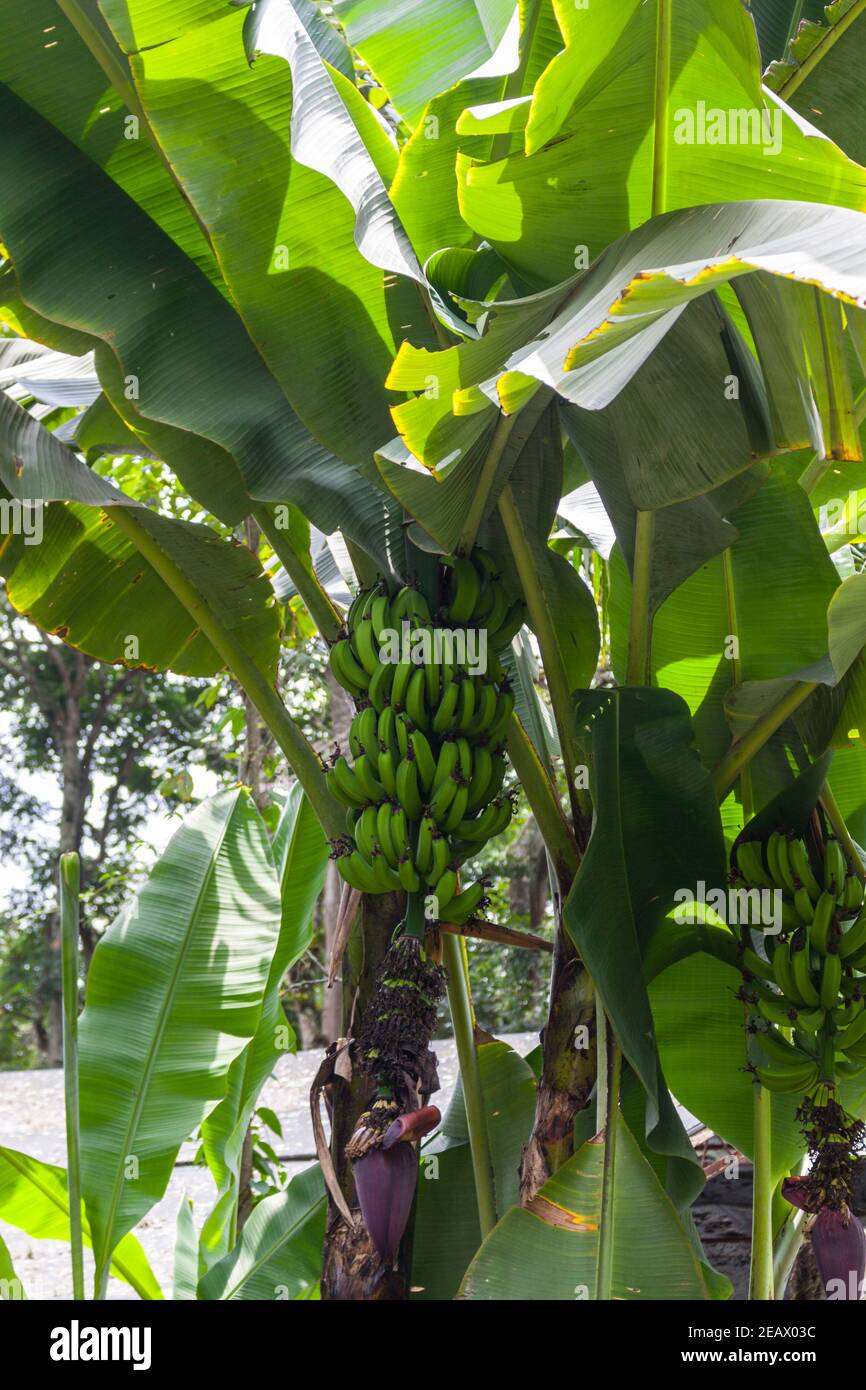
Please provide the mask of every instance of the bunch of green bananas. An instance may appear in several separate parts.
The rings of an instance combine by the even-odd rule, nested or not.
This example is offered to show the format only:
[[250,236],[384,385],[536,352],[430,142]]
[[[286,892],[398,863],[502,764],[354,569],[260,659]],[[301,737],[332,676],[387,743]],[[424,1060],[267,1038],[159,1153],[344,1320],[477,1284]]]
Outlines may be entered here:
[[[507,767],[504,744],[515,701],[496,653],[509,644],[525,618],[524,604],[509,602],[490,556],[476,548],[472,558],[444,557],[440,566],[440,606],[434,614],[420,590],[408,584],[392,597],[383,581],[357,595],[347,615],[348,636],[331,647],[330,664],[335,677],[358,706],[349,731],[349,757],[338,748],[325,773],[333,794],[347,806],[346,837],[334,844],[338,870],[347,883],[369,895],[397,890],[436,895],[439,918],[459,925],[468,921],[486,903],[484,880],[459,889],[459,867],[510,824],[514,811],[513,794],[503,790]],[[415,654],[422,652],[426,633],[428,652],[436,657],[436,629],[487,631],[487,671],[474,675],[459,661],[405,659],[383,659],[391,633],[402,636],[406,622]]]
[[834,1085],[836,1073],[853,1073],[866,1066],[866,912],[863,881],[853,873],[838,839],[830,838],[810,852],[804,840],[774,831],[766,841],[744,840],[736,846],[737,875],[748,887],[778,891],[781,895],[782,933],[765,936],[766,959],[749,945],[746,931],[739,958],[745,981],[739,996],[749,1005],[749,1029],[768,1061],[753,1068],[758,1079],[768,1090],[807,1093],[819,1083]]

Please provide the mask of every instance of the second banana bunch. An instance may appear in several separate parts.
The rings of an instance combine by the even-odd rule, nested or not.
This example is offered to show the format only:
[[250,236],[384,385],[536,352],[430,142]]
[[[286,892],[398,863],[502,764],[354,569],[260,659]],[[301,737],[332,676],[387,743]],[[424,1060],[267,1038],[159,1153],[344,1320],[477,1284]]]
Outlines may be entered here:
[[[440,605],[433,613],[420,589],[409,583],[392,596],[383,580],[357,595],[347,615],[348,636],[331,647],[330,662],[333,675],[354,700],[358,711],[350,724],[348,752],[337,748],[325,774],[335,796],[347,806],[346,835],[333,845],[338,869],[345,882],[368,895],[403,890],[411,894],[435,895],[438,918],[462,926],[486,904],[484,880],[459,888],[459,867],[510,824],[514,811],[514,795],[503,790],[507,767],[504,744],[515,701],[496,653],[508,645],[524,621],[524,605],[511,603],[500,583],[492,557],[476,548],[472,557],[445,557],[440,564]],[[467,636],[486,631],[486,644],[472,643],[472,651],[488,653],[485,671],[470,671],[465,657]],[[399,662],[383,658],[389,639],[410,632],[412,653]],[[440,641],[446,629],[450,644]],[[444,652],[450,659],[432,659]]]
[[768,1062],[753,1068],[757,1078],[768,1090],[807,1093],[818,1084],[834,1086],[837,1074],[853,1074],[866,1066],[866,917],[863,882],[853,873],[838,839],[829,838],[809,849],[804,840],[774,831],[766,841],[743,841],[735,849],[739,875],[749,887],[780,891],[782,933],[764,935],[764,954],[744,942],[740,957],[744,983],[739,995],[750,1008],[749,1029]]

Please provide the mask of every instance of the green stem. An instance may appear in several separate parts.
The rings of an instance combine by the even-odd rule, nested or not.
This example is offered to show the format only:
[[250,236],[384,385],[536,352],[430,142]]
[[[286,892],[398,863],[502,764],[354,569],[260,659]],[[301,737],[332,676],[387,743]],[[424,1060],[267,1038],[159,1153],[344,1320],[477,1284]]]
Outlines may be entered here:
[[805,80],[847,30],[866,10],[866,0],[856,0],[850,10],[826,31],[826,35],[803,60],[787,80],[778,94],[788,103],[791,96]]
[[520,418],[520,413],[508,416],[500,414],[486,458],[471,501],[465,525],[459,539],[458,548],[463,554],[468,554],[474,546],[496,476],[512,431]]
[[645,686],[650,684],[652,631],[651,585],[655,515],[652,511],[637,511],[634,557],[626,683],[631,686]]
[[820,798],[821,804],[839,840],[846,852],[855,874],[862,882],[866,882],[866,870],[859,849],[850,833],[843,814],[827,781],[825,782]]
[[473,1011],[469,987],[466,944],[463,938],[443,933],[441,937],[443,960],[447,975],[447,991],[453,1026],[466,1114],[482,1239],[486,1238],[495,1225],[497,1219],[492,1165],[477,1050],[475,1044]]
[[574,770],[576,759],[572,735],[572,699],[567,676],[552,617],[539,582],[537,565],[528,542],[510,484],[506,484],[499,498],[499,512],[528,608],[530,622],[538,642],[554,714],[570,796],[576,817],[584,811],[574,789]]
[[773,1287],[780,1300],[784,1299],[785,1289],[805,1234],[806,1219],[804,1213],[794,1211],[777,1239],[773,1263]]
[[766,1089],[760,1086],[754,1086],[753,1115],[754,1140],[752,1232],[752,1249],[749,1296],[751,1300],[770,1301],[774,1299],[773,1240],[772,1217],[773,1182],[771,1158],[772,1120],[772,1097]]
[[[517,67],[507,78],[503,89],[502,100],[512,100],[524,95],[523,89],[536,32],[542,9],[542,0],[526,0],[524,11],[524,19],[519,46],[519,59]],[[488,158],[490,163],[505,159],[511,151],[512,135],[508,132],[494,136]]]
[[69,1202],[70,1248],[74,1301],[85,1299],[81,1202],[80,1141],[78,1078],[78,1040],[77,1036],[79,971],[79,910],[80,864],[78,853],[67,853],[61,856],[59,880],[63,1019],[63,1057],[67,1156],[67,1186]]
[[562,892],[566,893],[579,866],[580,859],[578,847],[571,827],[564,813],[554,787],[520,719],[514,714],[509,725],[508,738],[508,752],[552,862]]
[[277,526],[270,507],[257,502],[250,513],[291,580],[323,637],[329,642],[337,641],[344,631],[343,617],[320,583],[313,569],[304,563],[304,558],[295,550],[285,532]]
[[344,812],[327,787],[319,760],[313,748],[288,713],[274,688],[231,632],[226,629],[188,577],[135,518],[133,509],[120,506],[112,508],[111,519],[128,537],[189,613],[248,696],[273,735],[307,796],[326,836],[333,839],[343,833],[345,821]]
[[[596,1298],[603,1301],[610,1301],[613,1297],[614,1211],[614,1186],[622,1068],[622,1054],[610,1024],[606,1021],[605,1034],[606,1065],[603,1084],[603,1107],[605,1140],[597,1264]],[[600,1053],[602,1039],[598,1041]]]
[[655,65],[655,94],[652,196],[651,215],[655,217],[666,211],[669,126],[668,112],[671,77],[671,0],[658,0]]
[[713,772],[713,782],[717,798],[721,802],[728,793],[743,770],[771,737],[817,688],[816,682],[797,682],[787,694],[761,716],[747,733],[730,748],[728,752],[719,762]]

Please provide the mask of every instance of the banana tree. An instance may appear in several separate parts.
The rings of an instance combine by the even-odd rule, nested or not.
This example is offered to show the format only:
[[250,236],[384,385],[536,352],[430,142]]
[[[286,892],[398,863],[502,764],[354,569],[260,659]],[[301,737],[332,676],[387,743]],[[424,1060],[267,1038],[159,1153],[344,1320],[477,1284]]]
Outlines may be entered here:
[[[859,874],[862,631],[857,549],[827,550],[820,508],[862,486],[866,179],[835,71],[851,71],[863,5],[833,5],[813,44],[778,28],[779,5],[753,4],[772,77],[764,87],[755,20],[737,0],[657,0],[578,8],[566,0],[446,0],[409,8],[341,0],[327,14],[309,0],[259,0],[251,9],[203,0],[155,8],[144,0],[0,0],[8,44],[0,61],[0,105],[10,137],[0,152],[0,313],[12,333],[93,365],[100,392],[60,437],[10,399],[0,413],[0,477],[7,506],[47,502],[41,546],[10,534],[0,560],[12,604],[93,657],[192,675],[228,668],[260,711],[341,862],[347,824],[339,790],[274,689],[279,620],[268,579],[251,553],[206,523],[184,524],[138,504],[112,482],[112,457],[129,451],[155,454],[222,529],[252,516],[360,702],[370,685],[353,671],[362,603],[421,591],[430,615],[459,603],[449,576],[487,564],[510,601],[525,605],[527,631],[495,652],[497,698],[513,688],[506,749],[547,846],[556,913],[550,1004],[532,1102],[505,1128],[490,1101],[497,1063],[477,1041],[464,956],[445,905],[422,951],[443,956],[461,1064],[461,1108],[425,1151],[441,1159],[454,1212],[464,1185],[474,1201],[447,1269],[435,1242],[436,1184],[418,1188],[414,1267],[411,1222],[382,1248],[358,1213],[350,1152],[373,1092],[357,1053],[393,932],[417,908],[414,880],[360,879],[345,892],[344,1029],[355,1050],[326,1059],[321,1078],[333,1105],[323,1297],[405,1297],[411,1284],[442,1296],[507,1297],[519,1269],[524,1297],[548,1297],[548,1260],[563,1212],[598,1208],[576,1282],[592,1297],[631,1297],[625,1272],[636,1221],[645,1222],[640,1283],[679,1296],[724,1296],[699,1249],[687,1210],[704,1180],[668,1091],[757,1161],[755,1296],[772,1296],[772,1189],[803,1152],[792,1117],[742,1070],[742,1008],[729,989],[733,962],[708,955],[697,927],[684,947],[669,915],[679,888],[726,881],[725,845],[809,763],[836,749],[823,803]],[[197,1092],[176,1118],[213,1127],[214,1163],[230,1214],[250,1095],[225,1054],[225,1090],[240,1097],[230,1114]],[[137,1215],[107,1167],[84,1186],[104,1281],[113,1244]],[[361,598],[347,615],[331,598],[310,555],[310,527],[343,538]],[[209,1232],[220,1289],[255,1263],[222,1214]],[[173,1138],[154,1128],[152,1195],[164,1180]],[[519,1192],[505,1162],[523,1125]],[[591,520],[601,506],[617,543],[601,546]],[[290,1209],[261,1234],[266,1241],[294,1229]],[[701,1026],[681,1027],[687,999],[701,999]],[[594,692],[601,641],[611,666]]]

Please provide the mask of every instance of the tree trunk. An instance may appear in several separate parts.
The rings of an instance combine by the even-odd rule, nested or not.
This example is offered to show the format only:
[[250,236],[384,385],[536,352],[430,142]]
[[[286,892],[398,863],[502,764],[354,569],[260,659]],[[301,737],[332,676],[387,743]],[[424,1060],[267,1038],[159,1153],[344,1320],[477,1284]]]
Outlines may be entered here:
[[[392,1270],[385,1269],[368,1236],[358,1209],[351,1164],[343,1152],[373,1089],[369,1080],[356,1071],[349,1082],[336,1076],[331,1084],[332,1133],[331,1150],[339,1184],[355,1219],[350,1227],[333,1204],[329,1203],[321,1288],[323,1301],[394,1301],[408,1298],[413,1223],[411,1219]],[[402,915],[402,901],[396,894],[363,899],[359,922],[352,934],[343,962],[343,1036],[348,1035],[367,1007],[375,989],[376,975]]]
[[[342,894],[342,880],[333,861],[329,861],[324,886],[322,904],[322,913],[324,925],[325,961],[330,961],[334,942],[337,917]],[[343,995],[342,984],[338,979],[329,990],[326,986],[323,1004],[321,1027],[325,1042],[329,1044],[335,1042],[342,1032],[342,1001]]]
[[556,933],[548,1018],[543,1034],[543,1065],[537,1093],[536,1112],[532,1136],[524,1152],[521,1175],[521,1199],[524,1205],[530,1202],[544,1183],[572,1155],[574,1118],[586,1106],[596,1079],[596,1038],[595,997],[592,983],[562,925]]
[[[58,847],[58,860],[65,853],[80,852],[86,806],[89,795],[80,755],[81,719],[81,701],[86,682],[88,664],[79,652],[68,651],[60,658],[65,668],[65,695],[56,719],[55,730],[61,752],[62,795]],[[62,1066],[63,1031],[59,912],[48,913],[45,924],[45,939],[47,959],[45,1002],[41,1028],[36,1035],[42,1038],[43,1061],[47,1067]]]

